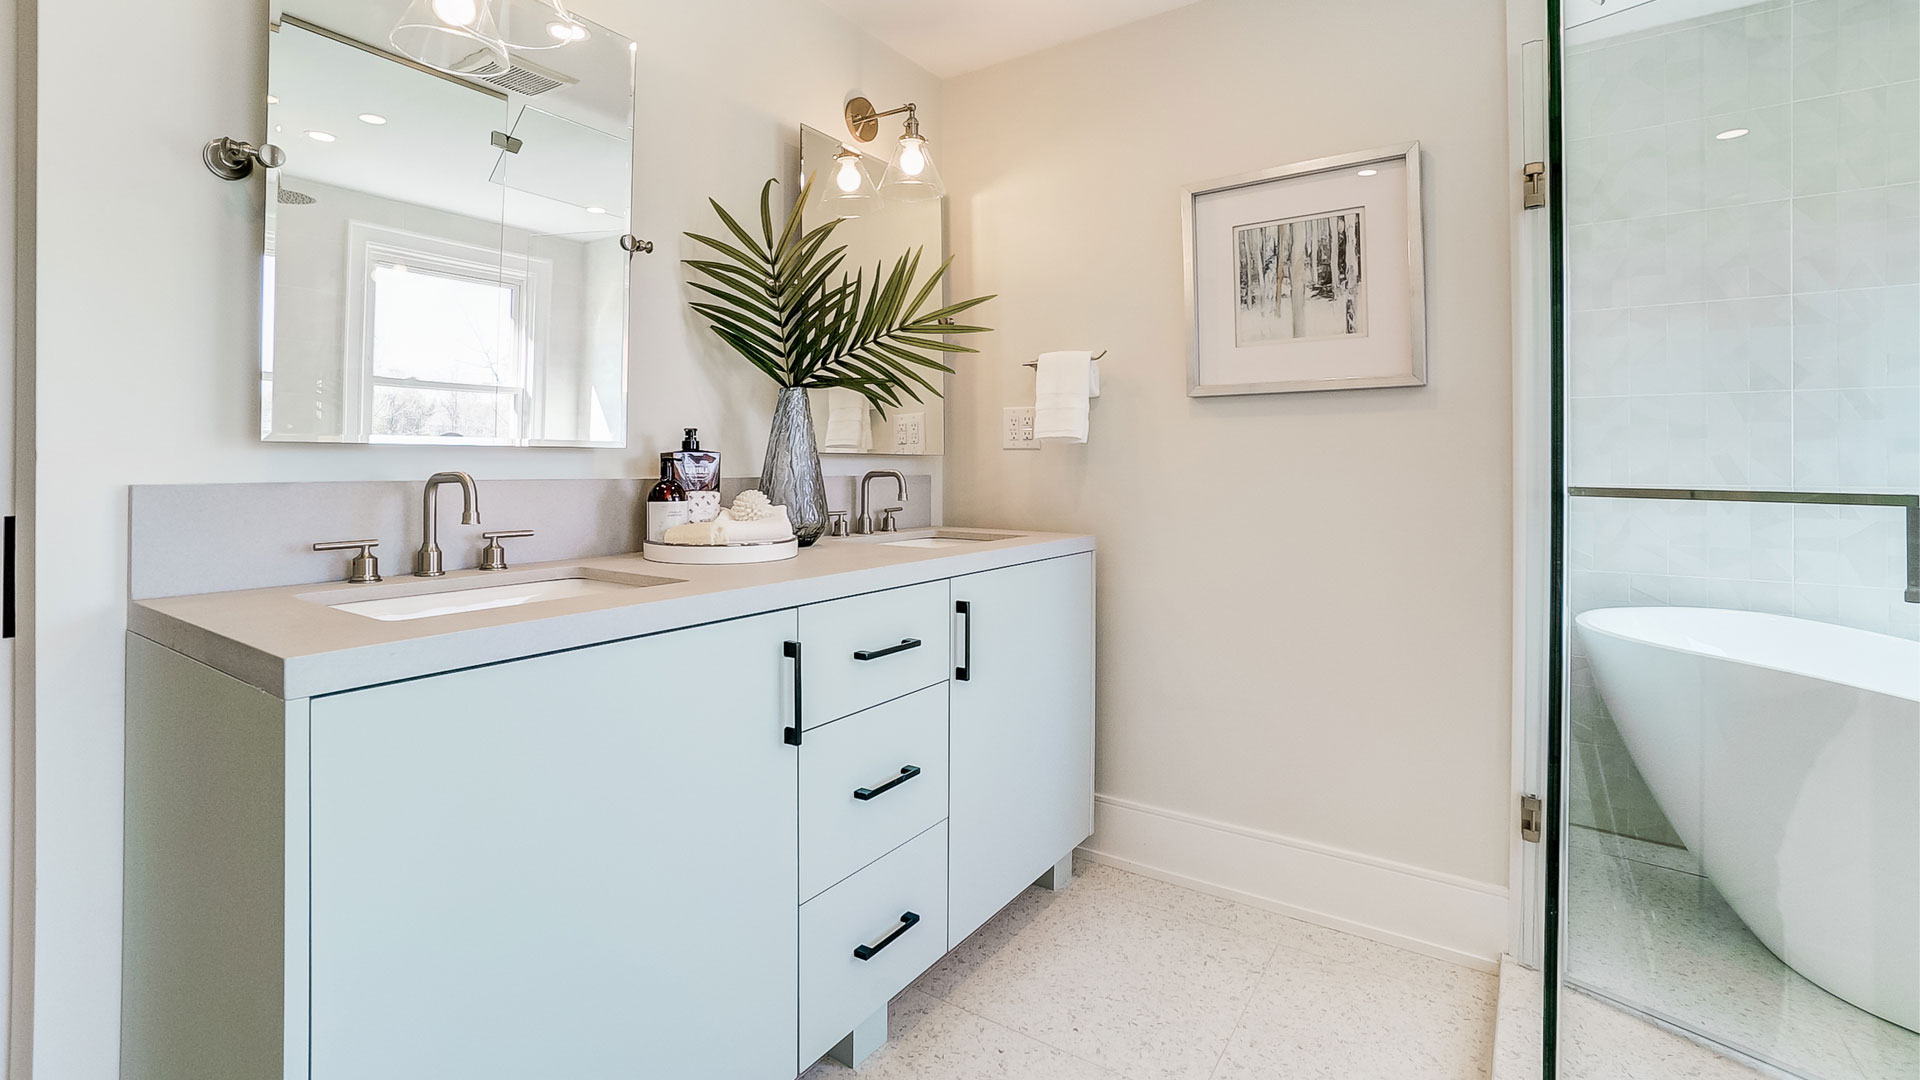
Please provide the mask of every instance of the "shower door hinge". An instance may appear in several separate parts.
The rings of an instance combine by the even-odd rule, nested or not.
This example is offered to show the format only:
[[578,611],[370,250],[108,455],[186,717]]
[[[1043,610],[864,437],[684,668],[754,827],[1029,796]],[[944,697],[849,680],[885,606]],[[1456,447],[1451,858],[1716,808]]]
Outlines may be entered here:
[[494,131],[491,135],[491,145],[510,153],[518,154],[524,146],[523,140],[500,131]]
[[1543,824],[1543,803],[1539,797],[1532,795],[1522,795],[1521,800],[1520,827],[1522,839],[1528,842],[1537,843],[1541,841]]
[[1547,202],[1546,177],[1546,163],[1539,161],[1526,163],[1523,167],[1523,206],[1527,209],[1545,208]]

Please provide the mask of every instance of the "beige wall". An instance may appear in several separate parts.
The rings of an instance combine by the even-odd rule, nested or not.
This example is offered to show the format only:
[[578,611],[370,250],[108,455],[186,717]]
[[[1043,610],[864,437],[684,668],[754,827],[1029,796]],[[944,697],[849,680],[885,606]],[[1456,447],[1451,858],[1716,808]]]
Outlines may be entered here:
[[[956,379],[948,428],[947,520],[1094,532],[1100,537],[1098,788],[1103,795],[1345,854],[1497,887],[1508,877],[1510,489],[1508,216],[1503,4],[1498,0],[1209,1],[947,82],[942,140],[958,275],[954,295],[1000,294],[981,317],[999,330]],[[1200,400],[1186,397],[1179,191],[1188,183],[1416,139],[1424,143],[1429,387]],[[1001,407],[1033,403],[1033,373],[1017,365],[1044,349],[1108,348],[1088,446],[1048,445],[1040,453],[1000,450]],[[1181,852],[1132,852],[1134,859],[1177,869]]]
[[[699,425],[705,444],[723,451],[729,474],[757,472],[774,397],[771,383],[722,349],[687,313],[678,262],[689,250],[683,230],[710,227],[709,194],[734,207],[752,205],[766,176],[796,177],[799,123],[834,131],[849,93],[920,104],[930,130],[939,130],[939,83],[815,4],[788,0],[704,0],[698,4],[576,0],[575,10],[639,42],[635,229],[660,249],[633,261],[629,451],[261,445],[256,434],[259,263],[262,183],[221,183],[199,163],[200,145],[215,135],[257,138],[264,113],[267,5],[210,0],[95,6],[45,0],[38,4],[37,274],[36,449],[21,490],[38,490],[31,523],[35,706],[27,736],[35,745],[32,837],[37,869],[31,1035],[36,1076],[61,1080],[105,1080],[118,1074],[123,679],[127,485],[159,483],[421,479],[436,469],[465,469],[482,478],[651,476],[658,451],[677,445],[681,426]],[[405,554],[406,538],[387,536],[385,551]]]

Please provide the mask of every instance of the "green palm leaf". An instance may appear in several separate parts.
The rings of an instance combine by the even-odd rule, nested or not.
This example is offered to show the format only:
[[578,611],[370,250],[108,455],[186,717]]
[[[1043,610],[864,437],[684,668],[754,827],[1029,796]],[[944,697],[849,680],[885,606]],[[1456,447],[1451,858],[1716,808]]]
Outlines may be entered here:
[[718,254],[719,258],[686,260],[686,265],[707,280],[687,282],[702,295],[688,305],[706,320],[715,336],[782,387],[843,388],[858,392],[883,413],[909,399],[921,402],[920,390],[941,396],[930,375],[954,371],[936,357],[978,351],[945,339],[949,335],[989,332],[991,327],[953,323],[952,318],[993,298],[986,295],[922,312],[952,264],[949,258],[923,280],[918,278],[923,250],[911,248],[890,263],[877,264],[870,279],[861,268],[845,274],[846,246],[830,246],[839,219],[805,230],[801,212],[812,190],[808,182],[785,217],[776,224],[772,206],[773,179],[761,188],[758,237],[715,200],[709,200],[728,239],[690,232],[685,236]]

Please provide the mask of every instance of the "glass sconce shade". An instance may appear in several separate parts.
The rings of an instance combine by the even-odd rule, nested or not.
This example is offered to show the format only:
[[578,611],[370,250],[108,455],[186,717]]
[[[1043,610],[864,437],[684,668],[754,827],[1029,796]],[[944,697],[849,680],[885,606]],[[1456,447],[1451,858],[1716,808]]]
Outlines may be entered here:
[[909,120],[909,128],[899,141],[899,150],[888,167],[879,189],[882,198],[895,201],[916,201],[938,199],[945,194],[944,186],[925,139],[917,133],[917,125]]
[[399,53],[434,69],[458,75],[481,76],[504,72],[511,67],[507,49],[486,0],[412,0],[390,35],[389,41]]
[[814,183],[814,204],[828,217],[854,218],[873,211],[878,195],[863,155],[852,149],[843,147],[821,171]]
[[586,27],[568,12],[561,0],[490,0],[501,38],[507,46],[514,49],[531,50],[554,48],[585,39],[588,35]]

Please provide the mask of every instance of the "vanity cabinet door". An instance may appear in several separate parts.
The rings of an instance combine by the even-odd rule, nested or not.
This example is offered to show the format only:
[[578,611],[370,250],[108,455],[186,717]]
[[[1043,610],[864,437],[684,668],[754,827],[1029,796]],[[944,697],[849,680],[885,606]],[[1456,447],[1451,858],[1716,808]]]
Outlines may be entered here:
[[797,751],[781,739],[791,715],[792,675],[781,646],[796,634],[796,615],[789,611],[316,699],[311,710],[311,1075],[318,1080],[693,1076],[778,1080],[792,1077],[797,1042]]
[[961,577],[950,581],[955,610],[955,670],[950,687],[950,944],[956,945],[1092,833],[1094,622],[1094,558],[1090,552]]

